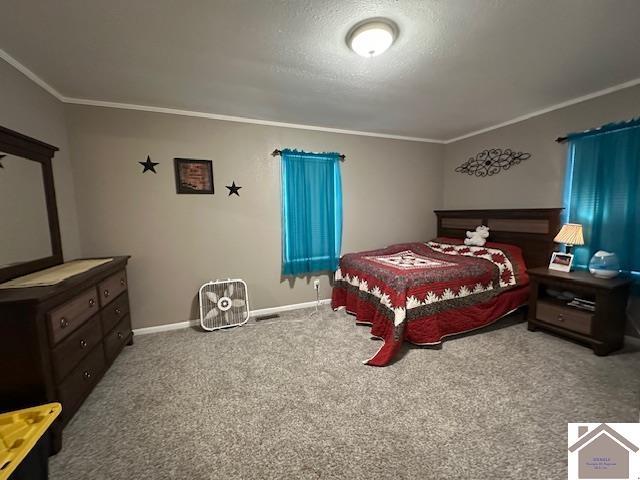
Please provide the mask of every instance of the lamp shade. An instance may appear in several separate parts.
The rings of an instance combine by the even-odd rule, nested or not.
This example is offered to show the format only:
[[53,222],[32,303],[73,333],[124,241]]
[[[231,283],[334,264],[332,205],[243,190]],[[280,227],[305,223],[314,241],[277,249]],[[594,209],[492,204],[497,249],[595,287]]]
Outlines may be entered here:
[[553,240],[557,243],[562,243],[568,245],[584,245],[583,228],[581,224],[568,223],[568,224],[563,225],[560,231]]

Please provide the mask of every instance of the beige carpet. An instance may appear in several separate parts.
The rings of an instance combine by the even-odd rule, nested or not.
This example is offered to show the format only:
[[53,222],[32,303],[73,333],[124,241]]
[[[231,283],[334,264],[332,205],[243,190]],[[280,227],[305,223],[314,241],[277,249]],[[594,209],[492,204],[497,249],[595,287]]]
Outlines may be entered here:
[[146,479],[537,479],[566,478],[567,421],[638,422],[640,399],[640,351],[631,348],[609,357],[596,357],[589,349],[542,332],[528,332],[520,316],[504,319],[494,328],[445,342],[442,351],[408,347],[400,360],[385,369],[361,365],[380,345],[369,339],[367,327],[355,326],[351,316],[322,307],[320,315],[309,317],[311,310],[291,312],[278,319],[223,332],[202,333],[192,329],[137,337],[135,346],[126,348],[65,431],[63,451],[50,460],[52,480]]

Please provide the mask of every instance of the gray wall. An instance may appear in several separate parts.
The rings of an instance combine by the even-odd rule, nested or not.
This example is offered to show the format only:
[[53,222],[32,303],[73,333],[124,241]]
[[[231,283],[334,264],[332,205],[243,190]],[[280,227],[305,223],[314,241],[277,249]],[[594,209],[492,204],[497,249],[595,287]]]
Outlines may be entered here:
[[[312,279],[298,279],[292,283],[280,277],[279,162],[268,154],[276,147],[293,147],[316,151],[337,150],[348,156],[342,165],[345,219],[343,252],[380,247],[394,242],[427,239],[435,234],[434,208],[492,208],[560,206],[567,148],[554,142],[558,135],[640,115],[640,87],[627,89],[448,145],[438,145],[235,123],[179,116],[93,107],[64,105],[0,59],[0,124],[60,147],[54,159],[54,173],[65,257],[131,254],[130,278],[134,326],[139,328],[196,318],[195,294],[200,284],[214,277],[242,277],[248,281],[254,309],[314,300]],[[216,193],[213,197],[175,195],[172,158],[177,156],[213,159]],[[455,167],[480,150],[492,147],[507,147],[532,153],[531,159],[495,177],[482,179],[454,173]],[[149,155],[159,163],[158,174],[142,173],[139,163]],[[224,186],[235,180],[242,188],[240,197],[228,197]],[[330,297],[328,276],[321,277],[321,299]],[[72,165],[69,154],[67,127],[70,138]]]
[[[640,85],[555,111],[524,121],[446,145],[445,150],[444,183],[444,208],[451,209],[486,208],[553,207],[562,206],[562,193],[566,161],[566,145],[556,143],[554,139],[567,133],[589,129],[610,122],[627,119],[640,115]],[[519,165],[492,177],[479,178],[455,172],[455,168],[482,150],[495,147],[506,148],[532,153],[532,157]]]
[[63,104],[0,58],[0,125],[53,145],[59,148],[53,160],[53,170],[60,224],[64,257],[67,260],[79,257],[81,253],[80,241],[78,231],[73,178],[71,168]]
[[[132,254],[129,272],[134,328],[165,324],[196,318],[195,296],[200,285],[209,279],[233,277],[246,279],[253,309],[306,302],[316,298],[311,279],[298,279],[292,283],[280,278],[281,244],[279,159],[269,156],[272,149],[287,147],[316,151],[339,151],[348,157],[341,165],[343,182],[344,208],[343,252],[375,248],[396,242],[429,239],[435,235],[434,209],[442,206],[442,162],[445,147],[440,145],[227,122],[173,115],[96,107],[66,105],[83,251],[87,256]],[[175,189],[173,157],[211,159],[214,163],[215,196],[177,195]],[[148,172],[143,175],[139,163],[148,155],[159,164],[156,174]],[[226,187],[234,181],[241,186],[240,197],[229,197]],[[321,277],[321,298],[331,297],[327,275]]]
[[[640,85],[590,100],[521,122],[450,144],[445,146],[444,185],[444,208],[451,209],[491,208],[548,207],[562,206],[562,195],[567,153],[566,144],[557,144],[554,139],[567,133],[594,128],[606,123],[630,119],[640,115]],[[532,153],[532,157],[522,163],[492,177],[479,178],[455,172],[455,168],[482,150],[495,147],[506,148]],[[640,298],[632,297],[628,311],[627,333],[640,337]]]

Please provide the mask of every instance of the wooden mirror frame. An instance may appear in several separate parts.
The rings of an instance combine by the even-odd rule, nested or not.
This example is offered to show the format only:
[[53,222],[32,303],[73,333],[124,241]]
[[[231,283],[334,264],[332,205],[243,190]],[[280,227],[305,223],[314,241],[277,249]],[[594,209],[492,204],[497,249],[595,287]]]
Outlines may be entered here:
[[0,126],[0,152],[15,155],[41,164],[43,176],[43,181],[48,218],[52,256],[31,260],[0,268],[0,284],[5,281],[59,264],[63,263],[62,247],[54,184],[52,168],[52,159],[58,148],[6,128]]

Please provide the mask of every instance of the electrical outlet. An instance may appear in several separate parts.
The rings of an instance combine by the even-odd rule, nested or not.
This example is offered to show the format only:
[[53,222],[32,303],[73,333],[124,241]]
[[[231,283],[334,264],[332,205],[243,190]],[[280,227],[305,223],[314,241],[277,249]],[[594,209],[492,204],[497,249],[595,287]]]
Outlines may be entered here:
[[313,283],[314,288],[315,290],[319,290],[320,282],[320,280],[319,279],[315,279]]

